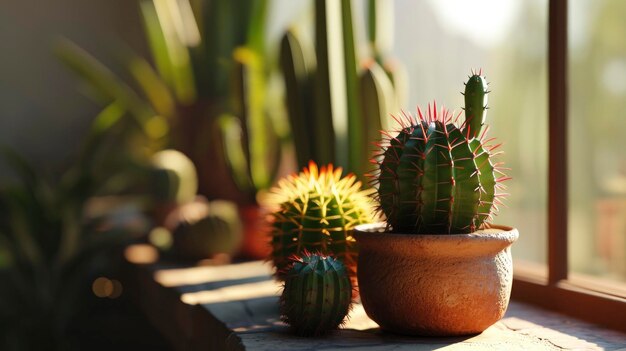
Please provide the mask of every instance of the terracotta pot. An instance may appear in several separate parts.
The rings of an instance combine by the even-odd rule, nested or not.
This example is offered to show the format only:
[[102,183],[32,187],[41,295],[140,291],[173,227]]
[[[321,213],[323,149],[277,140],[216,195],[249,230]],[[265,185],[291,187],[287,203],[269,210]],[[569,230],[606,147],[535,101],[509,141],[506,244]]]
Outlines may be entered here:
[[513,270],[510,246],[518,237],[518,230],[509,227],[499,226],[469,234],[447,235],[417,235],[384,233],[385,223],[356,226],[355,237],[360,248],[357,273],[362,303],[367,315],[385,330],[403,334],[444,336],[478,334],[502,318],[507,308],[511,291]]
[[243,225],[243,240],[240,252],[240,257],[251,259],[264,259],[268,258],[271,252],[271,240],[269,224],[265,218],[267,214],[264,209],[257,205],[248,205],[239,207],[239,212]]

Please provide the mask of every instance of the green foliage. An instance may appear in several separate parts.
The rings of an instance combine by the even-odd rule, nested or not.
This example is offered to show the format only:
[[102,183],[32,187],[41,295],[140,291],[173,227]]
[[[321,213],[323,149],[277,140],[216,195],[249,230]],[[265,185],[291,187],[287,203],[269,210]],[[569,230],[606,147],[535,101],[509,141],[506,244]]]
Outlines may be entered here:
[[345,267],[340,260],[319,254],[303,253],[302,257],[292,257],[291,262],[285,272],[285,279],[284,288],[281,298],[281,314],[283,321],[290,325],[296,334],[303,336],[317,336],[328,332],[337,328],[343,321],[350,309],[352,290],[351,283]]
[[[479,100],[480,110],[475,106],[474,87],[475,82],[485,82],[483,77],[473,74],[466,85],[471,88],[465,92],[466,99],[465,122],[460,127],[455,124],[452,114],[444,108],[438,113],[436,104],[429,105],[425,116],[418,107],[418,117],[409,116],[399,119],[400,129],[397,133],[386,133],[378,157],[379,173],[376,179],[378,183],[378,200],[389,225],[394,232],[422,234],[453,234],[473,232],[491,218],[503,194],[498,191],[504,186],[498,183],[506,180],[499,163],[493,163],[494,150],[500,145],[488,146],[492,139],[485,139],[485,133],[477,137],[485,116],[485,98]],[[476,118],[478,111],[482,111],[481,118]]]
[[352,229],[357,225],[371,222],[373,218],[372,206],[368,196],[372,191],[361,191],[361,185],[352,174],[341,179],[341,169],[333,169],[332,164],[319,170],[313,162],[299,174],[295,174],[279,181],[278,187],[271,189],[272,201],[280,207],[273,213],[274,221],[272,232],[272,258],[278,272],[279,278],[281,273],[289,263],[289,257],[302,254],[305,250],[331,255],[342,260],[347,266],[351,276],[355,276],[358,252],[355,240],[352,236]]
[[[257,189],[267,188],[274,179],[280,157],[280,141],[269,114],[266,96],[268,70],[265,57],[265,25],[267,13],[267,0],[254,1],[252,5],[243,0],[223,1],[196,1],[184,0],[169,2],[150,0],[139,0],[139,6],[154,68],[148,61],[129,50],[119,50],[115,56],[125,71],[117,74],[74,44],[64,39],[58,46],[57,54],[67,66],[77,73],[97,94],[103,104],[114,104],[134,118],[150,138],[149,153],[168,147],[182,151],[192,159],[196,166],[201,180],[208,179],[213,181],[200,181],[200,191],[212,198],[227,198],[243,202],[254,202]],[[230,163],[232,155],[237,161]]]
[[268,189],[275,179],[279,164],[281,153],[279,139],[267,106],[267,76],[264,57],[261,52],[255,51],[251,43],[249,46],[237,48],[233,54],[234,66],[232,77],[231,109],[229,113],[222,116],[220,121],[227,160],[235,180],[239,188],[254,197],[259,189]]
[[280,64],[286,87],[286,104],[299,166],[304,167],[311,160],[321,163],[333,162],[360,176],[368,172],[369,138],[380,130],[380,125],[386,125],[388,113],[395,110],[400,102],[403,86],[391,80],[392,74],[373,74],[372,71],[382,70],[382,53],[373,51],[379,61],[370,60],[366,69],[360,69],[357,64],[359,60],[356,55],[351,0],[333,1],[315,1],[315,48],[309,48],[293,29],[285,33],[281,43]]
[[0,328],[0,349],[36,349],[67,348],[65,333],[91,283],[87,278],[108,262],[108,253],[146,230],[147,222],[136,203],[130,203],[123,207],[112,205],[103,195],[113,195],[127,188],[140,170],[134,166],[131,156],[126,154],[123,146],[126,140],[124,120],[114,104],[95,119],[76,160],[59,174],[45,174],[20,155],[9,149],[2,149],[3,159],[13,172],[17,182],[4,179],[0,185],[0,277],[0,320],[13,322]]

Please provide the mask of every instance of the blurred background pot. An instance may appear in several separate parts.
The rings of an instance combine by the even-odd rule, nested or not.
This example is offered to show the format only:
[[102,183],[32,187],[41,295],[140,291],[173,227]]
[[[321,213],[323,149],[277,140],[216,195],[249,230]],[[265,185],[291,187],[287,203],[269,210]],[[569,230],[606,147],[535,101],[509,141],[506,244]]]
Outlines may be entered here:
[[243,239],[240,251],[240,256],[251,259],[264,259],[268,258],[271,252],[270,235],[270,226],[266,219],[267,211],[263,207],[256,205],[245,205],[239,207],[239,215],[242,220],[243,228]]
[[355,228],[355,237],[360,248],[357,272],[362,303],[368,316],[378,323],[383,330],[404,334],[443,336],[476,334],[481,332],[502,318],[507,308],[511,290],[513,273],[510,246],[518,237],[518,231],[512,227],[496,226],[469,234],[435,235],[411,235],[385,233],[385,223],[360,225]]

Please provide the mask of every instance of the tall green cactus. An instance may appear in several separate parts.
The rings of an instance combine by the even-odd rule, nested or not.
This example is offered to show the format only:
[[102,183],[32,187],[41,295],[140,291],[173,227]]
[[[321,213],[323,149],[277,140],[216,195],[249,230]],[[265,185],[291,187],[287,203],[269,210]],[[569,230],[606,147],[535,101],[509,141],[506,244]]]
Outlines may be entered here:
[[220,119],[220,125],[223,135],[223,145],[232,174],[239,188],[248,194],[251,200],[254,201],[257,191],[269,188],[273,182],[278,169],[280,158],[280,142],[272,120],[268,113],[266,98],[267,80],[263,56],[249,47],[240,47],[234,53],[234,65],[232,78],[231,113],[224,114]]
[[296,334],[304,336],[316,336],[337,328],[342,323],[350,309],[351,304],[352,288],[345,266],[339,260],[329,256],[305,253],[300,257],[295,256],[291,258],[291,262],[285,273],[286,278],[280,302],[282,319],[293,328]]
[[466,86],[465,122],[460,126],[455,124],[460,114],[454,118],[451,112],[443,108],[439,112],[434,102],[425,114],[418,108],[418,116],[403,115],[399,120],[400,130],[395,133],[384,133],[385,137],[378,159],[379,173],[376,179],[379,184],[377,195],[381,210],[387,218],[388,224],[394,232],[407,232],[419,234],[452,234],[473,232],[490,219],[502,196],[507,195],[499,192],[503,186],[501,182],[508,179],[502,172],[501,164],[493,162],[494,150],[500,145],[488,146],[492,139],[485,139],[485,133],[479,134],[486,114],[486,84],[483,77],[473,73]]
[[291,29],[284,35],[281,46],[280,63],[286,86],[286,103],[299,166],[304,167],[311,160],[321,163],[334,163],[360,176],[367,172],[371,136],[377,133],[386,123],[389,112],[396,110],[400,99],[395,97],[398,93],[390,74],[376,74],[382,69],[376,60],[368,60],[364,68],[359,67],[356,52],[351,0],[332,1],[318,0],[315,4],[315,49],[307,47],[306,42],[299,39],[297,33]]

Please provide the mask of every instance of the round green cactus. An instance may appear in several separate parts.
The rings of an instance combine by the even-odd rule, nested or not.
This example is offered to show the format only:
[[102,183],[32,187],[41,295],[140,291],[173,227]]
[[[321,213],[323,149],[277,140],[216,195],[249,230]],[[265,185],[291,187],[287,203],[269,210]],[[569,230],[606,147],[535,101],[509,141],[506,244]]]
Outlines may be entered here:
[[192,161],[185,155],[179,151],[170,149],[157,152],[152,156],[151,163],[151,169],[152,175],[151,188],[152,192],[157,200],[167,202],[184,203],[192,201],[195,197],[198,189],[198,182],[196,169]]
[[284,289],[280,301],[282,320],[291,326],[296,334],[304,336],[316,336],[337,328],[342,323],[350,309],[352,292],[351,282],[345,267],[342,262],[332,257],[304,252],[302,257],[292,257],[289,265],[285,272],[285,278]]
[[361,190],[361,184],[352,173],[343,178],[341,168],[334,169],[331,164],[318,170],[317,164],[311,163],[300,173],[289,176],[279,181],[278,187],[271,190],[272,202],[279,206],[278,210],[273,213],[272,244],[273,249],[272,258],[278,272],[279,279],[291,256],[300,254],[305,250],[333,256],[342,260],[348,268],[351,277],[356,276],[356,263],[358,252],[352,233],[354,226],[365,223],[370,223],[373,219],[373,206],[369,195],[373,190]]
[[242,235],[240,222],[235,204],[219,200],[208,202],[201,200],[197,200],[180,206],[170,214],[166,220],[165,227],[172,231],[173,244],[172,251],[178,257],[191,260],[197,260],[210,258],[217,254],[225,254],[232,255],[239,247],[242,240]]
[[395,232],[406,232],[418,234],[453,234],[473,232],[491,219],[501,196],[507,195],[500,192],[503,186],[501,182],[508,179],[502,172],[501,164],[493,162],[494,151],[499,145],[491,145],[492,139],[485,139],[486,130],[481,134],[486,112],[486,82],[482,76],[473,73],[466,86],[465,122],[459,126],[457,122],[460,114],[454,118],[452,113],[444,108],[437,112],[436,102],[429,106],[425,114],[418,108],[418,116],[405,115],[397,120],[401,129],[393,134],[385,132],[380,152],[374,157],[380,171],[374,176],[378,184],[377,197],[380,211],[386,216],[389,227]]

